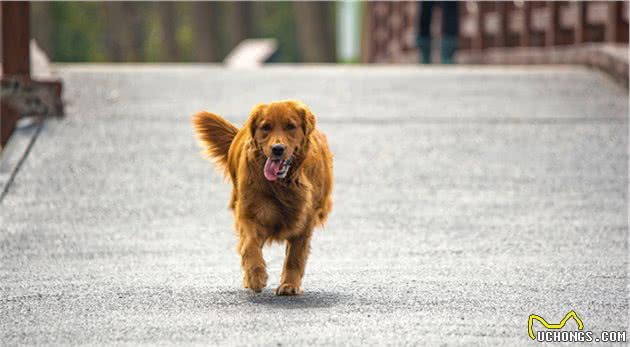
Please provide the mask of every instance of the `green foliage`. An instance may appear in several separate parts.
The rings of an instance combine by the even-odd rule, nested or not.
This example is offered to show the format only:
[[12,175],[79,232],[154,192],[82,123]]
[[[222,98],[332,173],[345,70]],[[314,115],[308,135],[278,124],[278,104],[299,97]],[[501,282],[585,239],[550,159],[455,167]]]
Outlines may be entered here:
[[[130,59],[149,62],[160,61],[164,47],[161,21],[156,2],[133,2],[128,4],[141,18],[133,17],[133,13],[122,12],[122,18],[112,18],[111,3],[101,2],[53,2],[46,4],[34,2],[31,21],[35,37],[43,47],[48,47],[53,61],[66,62],[98,62],[111,60],[118,56],[124,61]],[[275,38],[278,43],[278,50],[272,59],[278,62],[299,62],[301,58],[297,42],[296,23],[291,2],[250,2],[251,9],[250,38]],[[175,7],[175,23],[174,38],[177,49],[177,61],[187,62],[193,60],[195,30],[192,19],[192,12],[194,8],[190,2],[176,2]],[[235,20],[232,4],[228,2],[219,2],[216,7],[217,12],[212,17],[216,22],[212,26],[216,32],[215,48],[220,59],[224,58],[236,44],[234,33],[230,32]],[[127,38],[140,36],[140,46]],[[130,41],[139,51],[128,52]],[[116,25],[115,23],[130,24],[134,25]],[[53,23],[47,26],[42,23]]]
[[[105,55],[101,46],[101,37],[103,33],[103,21],[100,15],[100,4],[92,2],[54,2],[52,5],[52,15],[54,32],[52,36],[55,55],[51,58],[56,61],[78,62],[81,61],[101,61],[105,60]],[[33,25],[38,25],[35,21]]]
[[274,61],[279,62],[300,62],[300,56],[297,41],[294,17],[292,13],[292,2],[258,2],[253,4],[254,8],[254,38],[275,38],[278,42],[278,50],[274,57]]
[[143,53],[143,60],[147,62],[156,62],[160,61],[162,46],[160,35],[160,25],[159,16],[157,12],[153,8],[152,11],[148,11],[146,21],[146,30],[145,28],[146,37],[144,42]]
[[189,62],[193,60],[193,29],[190,23],[192,22],[191,15],[191,7],[189,2],[181,2],[176,5],[177,12],[175,14],[179,24],[176,29],[175,36],[176,43],[179,48],[179,61],[185,62]]

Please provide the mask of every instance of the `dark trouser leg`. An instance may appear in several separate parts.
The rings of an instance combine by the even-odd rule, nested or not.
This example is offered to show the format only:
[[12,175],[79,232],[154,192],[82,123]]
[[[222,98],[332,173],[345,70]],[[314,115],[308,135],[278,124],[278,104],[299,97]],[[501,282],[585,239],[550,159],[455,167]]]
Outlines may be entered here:
[[417,44],[420,50],[422,59],[422,63],[427,64],[431,63],[431,36],[430,29],[431,25],[432,13],[434,2],[432,1],[420,1],[418,5],[419,14]]
[[441,58],[441,62],[445,64],[452,64],[454,54],[457,48],[457,40],[459,32],[459,23],[458,2],[452,1],[454,2],[442,2],[443,15],[442,26]]

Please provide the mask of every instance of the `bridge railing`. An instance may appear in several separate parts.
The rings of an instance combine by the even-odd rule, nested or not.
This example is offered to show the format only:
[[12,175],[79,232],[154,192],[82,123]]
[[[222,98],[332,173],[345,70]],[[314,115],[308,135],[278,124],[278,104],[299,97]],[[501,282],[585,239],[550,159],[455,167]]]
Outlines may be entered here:
[[[601,2],[597,1],[568,1],[564,2],[546,1],[468,1],[460,3],[460,35],[459,45],[461,54],[470,51],[482,51],[489,48],[544,47],[563,46],[597,42],[616,43],[628,43],[628,1]],[[389,63],[413,62],[417,57],[415,43],[418,9],[417,3],[397,1],[391,2],[378,1],[366,3],[364,22],[364,31],[362,60],[366,63],[382,62]],[[431,27],[432,32],[438,37],[441,19],[439,6]]]
[[590,1],[582,2],[573,1],[565,2],[511,1],[505,2],[497,1],[495,2],[464,2],[460,8],[460,48],[464,50],[469,49],[483,49],[491,47],[537,47],[579,44],[589,42],[628,43],[628,2],[617,1],[609,2]]

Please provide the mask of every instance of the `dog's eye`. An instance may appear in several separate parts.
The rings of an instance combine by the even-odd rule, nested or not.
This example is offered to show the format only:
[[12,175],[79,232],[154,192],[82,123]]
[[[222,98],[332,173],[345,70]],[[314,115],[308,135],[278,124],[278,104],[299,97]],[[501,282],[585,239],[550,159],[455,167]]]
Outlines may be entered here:
[[296,125],[292,123],[288,123],[287,125],[287,129],[289,130],[293,130],[296,129]]
[[261,130],[266,131],[270,131],[272,128],[271,124],[267,123],[266,123],[261,126]]

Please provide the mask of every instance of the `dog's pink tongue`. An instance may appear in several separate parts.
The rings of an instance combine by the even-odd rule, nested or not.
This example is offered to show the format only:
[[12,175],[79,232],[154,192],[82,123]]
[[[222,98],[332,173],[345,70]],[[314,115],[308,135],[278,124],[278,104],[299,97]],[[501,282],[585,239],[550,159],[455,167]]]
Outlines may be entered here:
[[268,158],[265,164],[264,171],[265,178],[270,181],[274,181],[277,179],[277,175],[281,168],[282,162],[281,160],[277,160],[273,161],[272,160]]

